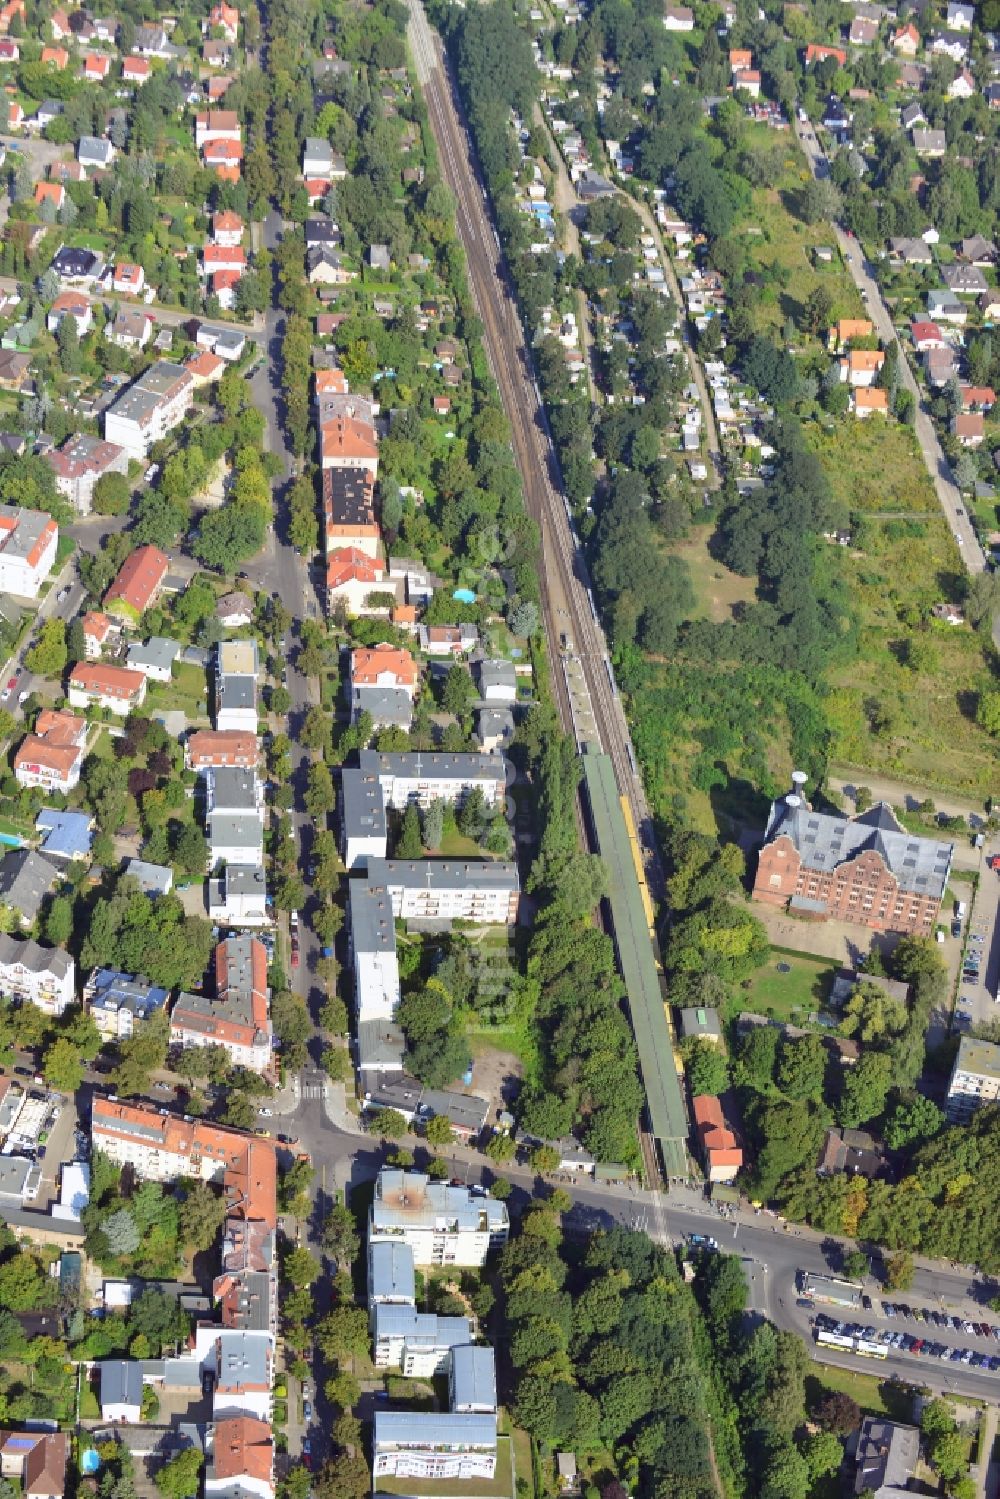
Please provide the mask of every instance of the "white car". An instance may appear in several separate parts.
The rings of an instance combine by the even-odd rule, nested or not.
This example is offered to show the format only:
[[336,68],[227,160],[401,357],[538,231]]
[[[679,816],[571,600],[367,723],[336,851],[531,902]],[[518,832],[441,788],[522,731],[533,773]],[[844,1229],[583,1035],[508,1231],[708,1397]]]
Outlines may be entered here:
[[257,1110],[259,1116],[268,1118],[273,1117],[273,1110],[267,1107],[262,1107]]

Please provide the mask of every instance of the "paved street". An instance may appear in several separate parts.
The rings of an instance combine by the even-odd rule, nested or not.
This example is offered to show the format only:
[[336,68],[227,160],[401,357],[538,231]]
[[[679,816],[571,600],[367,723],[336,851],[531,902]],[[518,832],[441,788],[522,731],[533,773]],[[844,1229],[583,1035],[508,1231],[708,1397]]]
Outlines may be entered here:
[[[947,521],[958,543],[964,565],[970,574],[982,572],[986,565],[986,559],[965,508],[961,494],[952,477],[950,468],[931,420],[922,403],[921,393],[912,371],[905,340],[898,340],[900,345],[900,376],[905,387],[913,394],[916,404],[915,432],[925,462]],[[897,334],[875,278],[858,241],[835,224],[834,230],[841,253],[881,340],[885,344],[897,339]],[[793,127],[815,178],[826,178],[829,174],[828,162],[812,126],[793,119]]]

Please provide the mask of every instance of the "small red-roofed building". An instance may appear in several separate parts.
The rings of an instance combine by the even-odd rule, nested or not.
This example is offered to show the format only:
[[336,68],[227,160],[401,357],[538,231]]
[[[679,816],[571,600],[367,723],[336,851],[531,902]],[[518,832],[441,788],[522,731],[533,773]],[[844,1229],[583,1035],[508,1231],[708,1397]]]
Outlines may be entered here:
[[244,233],[244,222],[238,213],[228,210],[214,212],[212,219],[212,241],[217,246],[229,249],[241,246]]
[[98,53],[87,54],[84,61],[83,76],[87,81],[99,83],[103,82],[109,77],[111,62],[107,55]]
[[137,624],[143,613],[155,603],[161,589],[169,567],[169,558],[159,549],[149,543],[135,549],[125,560],[103,599],[106,613],[118,615],[126,625]]
[[115,265],[113,273],[113,289],[118,295],[140,296],[145,288],[145,273],[143,267],[136,263],[120,262]]
[[223,180],[234,182],[239,181],[241,176],[241,164],[244,152],[240,141],[222,140],[212,140],[203,150],[203,161],[205,166],[215,172]]
[[64,186],[57,182],[38,182],[35,187],[34,194],[34,202],[40,207],[47,202],[51,202],[57,212],[63,207],[66,195]]
[[734,1179],[742,1168],[743,1154],[737,1143],[735,1134],[727,1126],[719,1099],[711,1095],[695,1095],[692,1101],[695,1128],[703,1153],[707,1177],[710,1182],[728,1182]]
[[140,85],[146,82],[151,75],[152,69],[150,59],[133,54],[124,59],[122,71],[123,81]]
[[220,378],[226,366],[226,362],[219,356],[207,350],[203,350],[188,357],[185,361],[185,367],[191,375],[196,386],[201,386]]
[[120,638],[121,628],[119,622],[100,611],[89,611],[83,615],[82,623],[85,656],[86,660],[99,660],[105,647]]
[[69,52],[61,46],[47,46],[42,50],[41,61],[44,65],[50,66],[59,71],[65,70],[69,62]]
[[888,393],[885,389],[863,387],[853,390],[851,398],[851,406],[856,418],[867,418],[873,414],[888,415]]
[[809,44],[806,49],[805,56],[806,65],[832,58],[837,61],[840,67],[846,67],[847,55],[845,50],[841,48],[819,44]]

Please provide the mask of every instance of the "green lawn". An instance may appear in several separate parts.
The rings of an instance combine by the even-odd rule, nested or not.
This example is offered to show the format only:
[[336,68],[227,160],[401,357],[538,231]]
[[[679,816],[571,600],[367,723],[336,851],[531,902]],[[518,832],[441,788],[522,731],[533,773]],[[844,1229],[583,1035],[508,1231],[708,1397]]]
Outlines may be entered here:
[[[740,1009],[769,1014],[779,1021],[790,1021],[801,1024],[809,1014],[818,1009],[828,996],[833,978],[840,965],[826,958],[816,957],[779,948],[772,948],[771,955],[766,965],[757,971],[747,988],[742,989],[740,995]],[[779,972],[779,965],[788,965],[788,973]]]
[[912,1399],[906,1391],[888,1380],[881,1380],[876,1375],[861,1374],[832,1365],[824,1365],[820,1372],[808,1374],[806,1378],[806,1408],[812,1410],[826,1394],[837,1392],[847,1394],[859,1404],[865,1414],[884,1416],[896,1421],[912,1422]]
[[493,856],[479,845],[475,840],[464,835],[456,828],[446,829],[443,836],[440,849],[440,856],[456,859],[468,858],[474,860],[491,859]]
[[150,709],[169,710],[178,709],[186,713],[189,719],[207,716],[207,686],[205,672],[199,667],[189,664],[175,666],[172,682],[168,683],[150,683],[148,689],[148,705]]

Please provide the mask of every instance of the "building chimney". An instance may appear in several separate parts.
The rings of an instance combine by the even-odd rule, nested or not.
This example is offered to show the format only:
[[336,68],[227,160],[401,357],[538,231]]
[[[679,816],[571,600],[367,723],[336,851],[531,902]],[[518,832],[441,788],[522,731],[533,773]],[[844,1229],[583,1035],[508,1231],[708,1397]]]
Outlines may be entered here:
[[804,788],[808,778],[806,773],[800,770],[796,770],[792,772],[793,791],[795,795],[803,796]]

